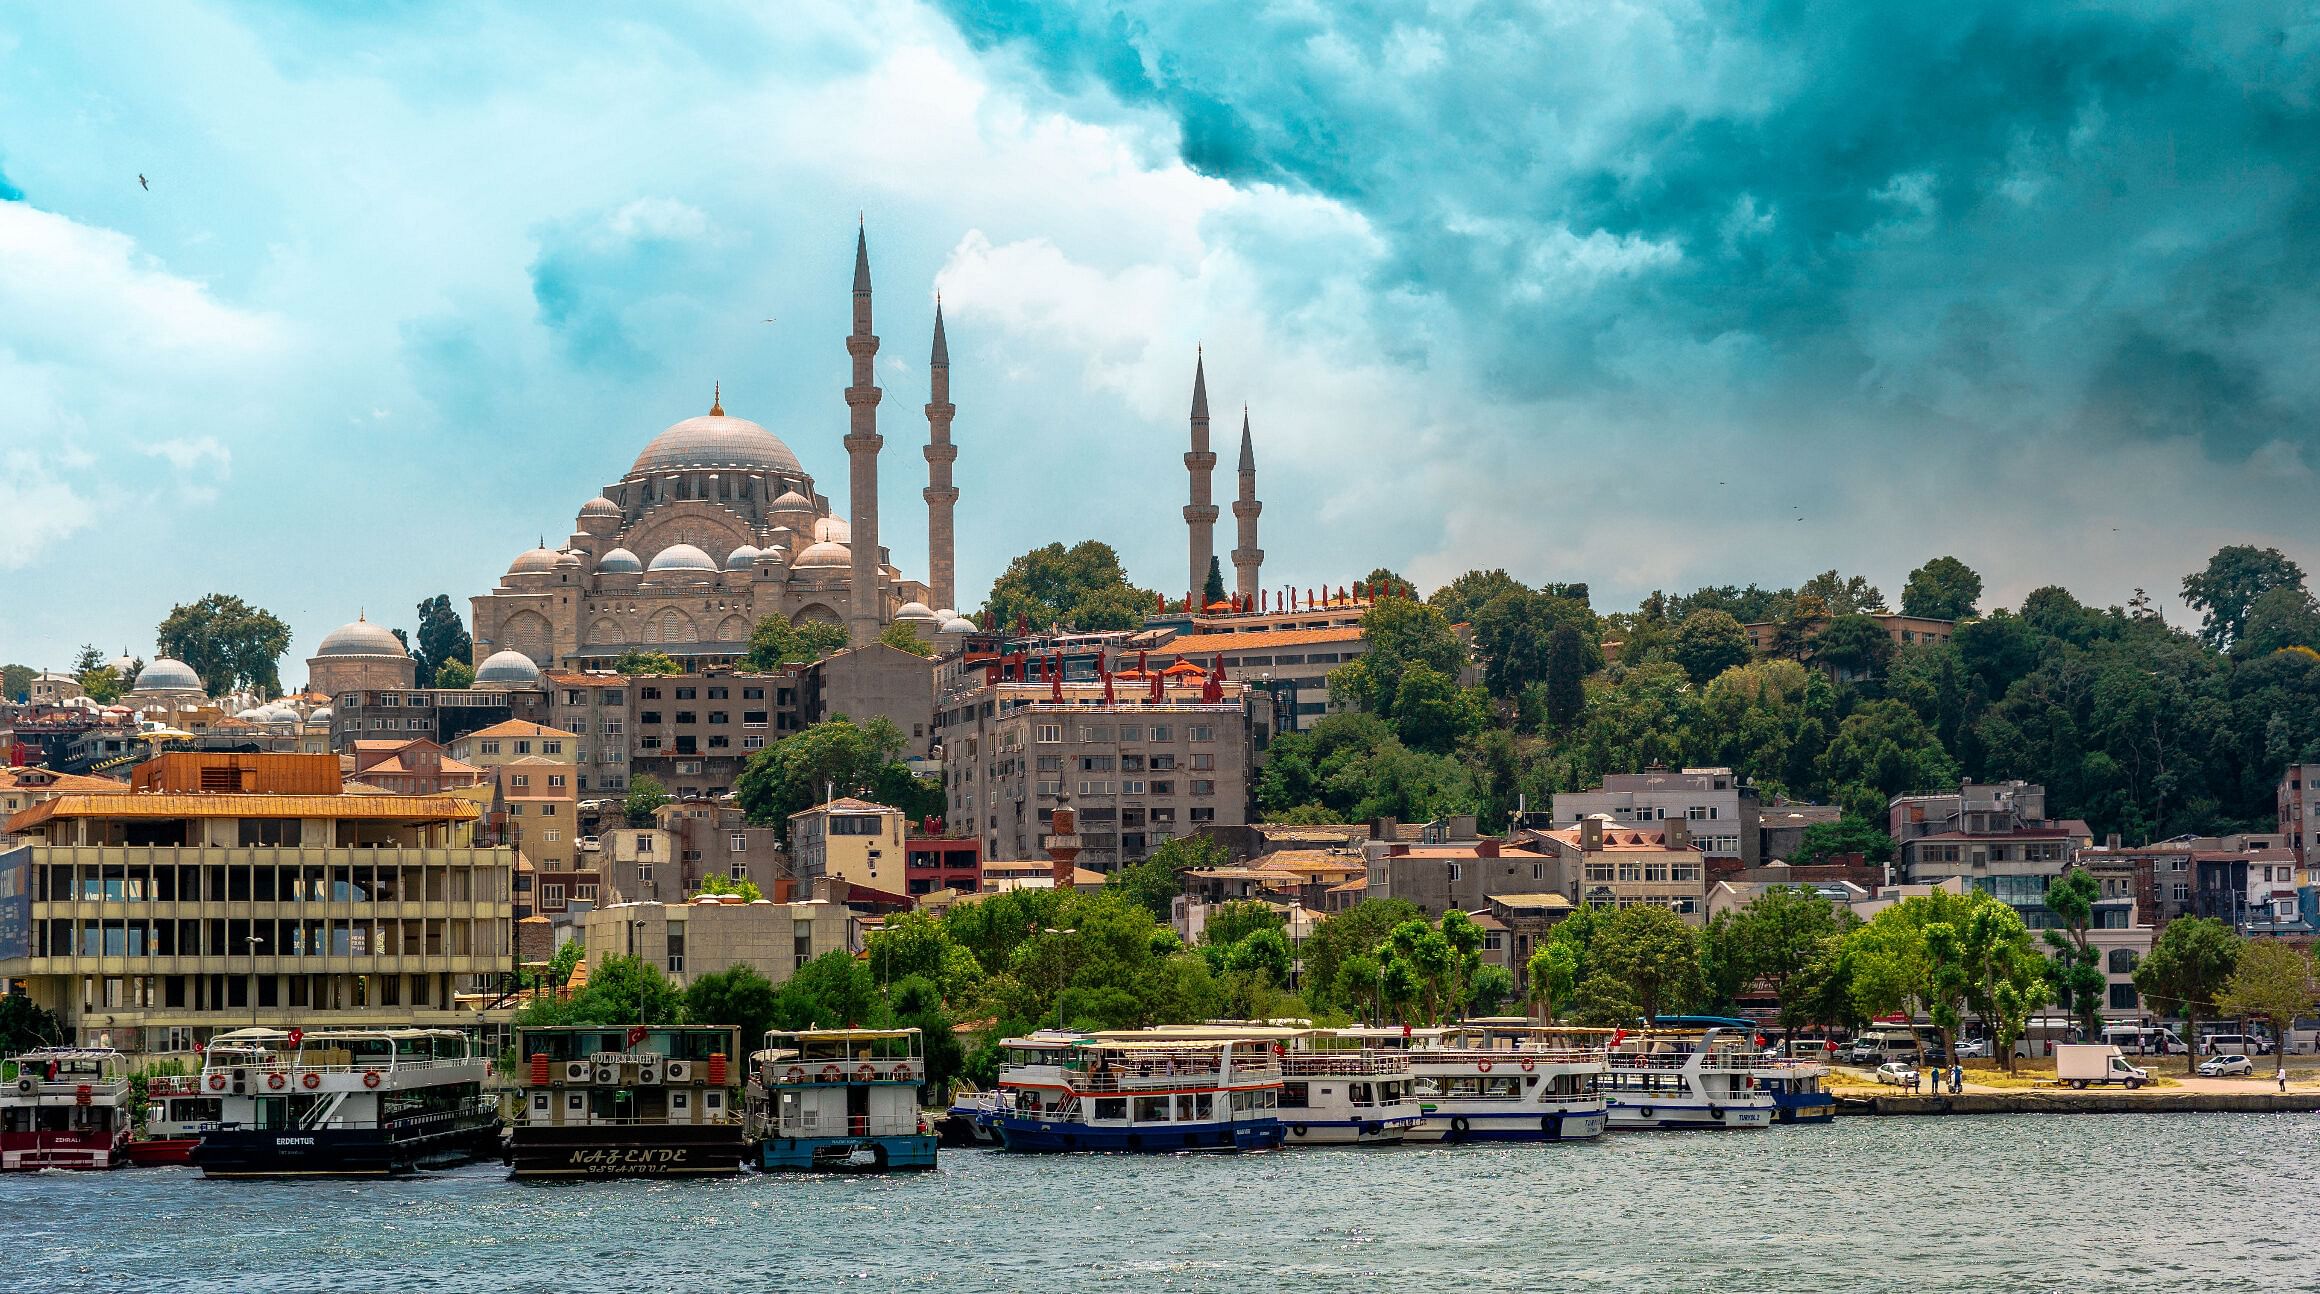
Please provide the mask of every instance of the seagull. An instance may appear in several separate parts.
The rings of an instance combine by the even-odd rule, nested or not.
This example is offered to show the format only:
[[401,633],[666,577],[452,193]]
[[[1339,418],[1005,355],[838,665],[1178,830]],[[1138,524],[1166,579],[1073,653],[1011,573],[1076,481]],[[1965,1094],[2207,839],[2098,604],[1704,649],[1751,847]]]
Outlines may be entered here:
[[142,190],[149,191],[150,186],[145,175],[141,173],[137,176]]

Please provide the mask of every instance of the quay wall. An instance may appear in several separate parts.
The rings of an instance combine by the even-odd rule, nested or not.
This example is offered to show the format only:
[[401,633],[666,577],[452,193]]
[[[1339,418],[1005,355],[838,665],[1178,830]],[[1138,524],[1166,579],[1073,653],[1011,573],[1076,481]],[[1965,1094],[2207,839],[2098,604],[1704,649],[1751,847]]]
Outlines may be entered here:
[[2320,1112],[2320,1092],[2272,1092],[2216,1093],[2209,1092],[2031,1091],[1947,1095],[1838,1097],[1837,1112],[1843,1116],[1914,1116],[2005,1114],[2252,1112]]

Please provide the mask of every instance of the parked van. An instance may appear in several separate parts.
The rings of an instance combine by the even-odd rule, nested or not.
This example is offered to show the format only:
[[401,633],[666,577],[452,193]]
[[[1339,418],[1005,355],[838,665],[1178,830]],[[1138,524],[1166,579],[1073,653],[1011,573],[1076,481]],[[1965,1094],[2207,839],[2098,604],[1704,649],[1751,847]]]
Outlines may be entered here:
[[2158,1055],[2182,1054],[2186,1048],[2182,1040],[2174,1031],[2159,1027],[2116,1024],[2105,1027],[2099,1039],[2102,1043],[2118,1047],[2123,1053],[2133,1055],[2153,1054]]
[[1879,1025],[1863,1030],[1854,1040],[1847,1058],[1857,1064],[1878,1064],[1890,1061],[1920,1062],[1933,1050],[1938,1049],[1938,1034],[1903,1025]]
[[2079,1044],[2063,1043],[2055,1046],[2058,1082],[2079,1089],[2095,1084],[2122,1083],[2130,1089],[2140,1088],[2151,1080],[2148,1072],[2129,1063],[2115,1046],[2104,1044]]
[[2252,1057],[2268,1053],[2271,1049],[2269,1039],[2254,1035],[2233,1033],[2227,1034],[2209,1034],[2203,1041],[2207,1055],[2244,1055]]

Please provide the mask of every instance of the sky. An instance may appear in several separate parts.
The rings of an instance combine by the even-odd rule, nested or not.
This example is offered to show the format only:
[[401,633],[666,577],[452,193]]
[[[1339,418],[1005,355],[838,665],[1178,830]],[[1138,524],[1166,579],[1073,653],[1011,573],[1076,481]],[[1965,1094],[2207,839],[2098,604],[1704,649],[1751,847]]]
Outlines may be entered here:
[[1898,595],[1912,566],[1951,553],[1983,573],[1994,606],[2051,583],[2107,606],[2144,587],[2175,616],[2178,582],[2223,543],[2271,544],[2320,569],[2320,11],[2311,4],[1468,2],[1373,4],[1305,0],[489,6],[169,3],[0,6],[0,659],[57,668],[84,642],[145,657],[171,605],[226,591],[273,610],[294,627],[288,682],[324,632],[358,614],[410,629],[422,597],[484,593],[520,550],[570,534],[574,512],[664,426],[723,403],[787,440],[827,495],[843,500],[848,288],[856,220],[867,229],[878,293],[882,536],[904,573],[922,577],[926,356],[935,294],[944,302],[956,406],[959,588],[972,605],[1016,553],[1099,537],[1149,586],[1183,582],[1186,416],[1195,347],[1205,353],[1225,497],[1243,404],[1258,453],[1266,585],[1348,583],[1385,564],[1428,588],[1475,566],[1592,586],[1599,611],[1706,583],[1792,584],[1833,565]]

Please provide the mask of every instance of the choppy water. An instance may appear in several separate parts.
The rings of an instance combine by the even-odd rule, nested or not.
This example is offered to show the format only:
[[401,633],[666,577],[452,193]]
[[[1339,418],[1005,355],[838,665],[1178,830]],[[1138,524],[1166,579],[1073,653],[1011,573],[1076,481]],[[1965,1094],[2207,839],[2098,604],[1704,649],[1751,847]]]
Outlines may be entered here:
[[936,1289],[948,1294],[1024,1290],[1619,1291],[1650,1291],[2320,1289],[2320,1118],[2308,1115],[2095,1116],[1849,1119],[1830,1127],[1743,1133],[1620,1134],[1592,1144],[1290,1152],[1249,1156],[1016,1158],[985,1151],[947,1152],[937,1173],[877,1179],[747,1176],[720,1182],[511,1185],[492,1164],[388,1184],[207,1182],[185,1168],[0,1177],[0,1221],[11,1290],[608,1291]]

